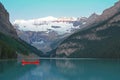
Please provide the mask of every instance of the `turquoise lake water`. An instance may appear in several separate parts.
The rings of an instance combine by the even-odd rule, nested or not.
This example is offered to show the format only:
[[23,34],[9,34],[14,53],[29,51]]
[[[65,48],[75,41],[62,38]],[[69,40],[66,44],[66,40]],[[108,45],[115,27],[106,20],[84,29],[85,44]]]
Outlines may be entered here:
[[0,61],[0,80],[120,80],[120,60],[111,60],[105,59],[107,60],[97,59],[73,59],[75,60],[65,59],[61,60],[57,59],[44,59],[40,60],[40,65],[26,65],[22,66],[20,61],[13,61],[15,60],[9,61]]

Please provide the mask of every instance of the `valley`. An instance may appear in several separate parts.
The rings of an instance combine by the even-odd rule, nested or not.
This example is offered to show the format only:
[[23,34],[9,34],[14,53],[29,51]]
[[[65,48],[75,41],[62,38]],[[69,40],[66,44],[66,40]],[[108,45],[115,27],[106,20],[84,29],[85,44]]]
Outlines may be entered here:
[[120,44],[119,39],[120,21],[120,11],[119,13],[120,7],[120,1],[118,1],[115,5],[103,11],[104,12],[100,15],[99,15],[95,13],[92,14],[88,17],[55,17],[51,16],[33,19],[23,20],[25,19],[16,19],[12,24],[9,20],[9,14],[2,4],[1,2],[0,5],[0,53],[0,58],[17,58],[17,55],[20,54],[27,55],[34,54],[40,57],[46,57],[67,58],[118,58],[120,57],[119,48],[120,50],[119,42]]

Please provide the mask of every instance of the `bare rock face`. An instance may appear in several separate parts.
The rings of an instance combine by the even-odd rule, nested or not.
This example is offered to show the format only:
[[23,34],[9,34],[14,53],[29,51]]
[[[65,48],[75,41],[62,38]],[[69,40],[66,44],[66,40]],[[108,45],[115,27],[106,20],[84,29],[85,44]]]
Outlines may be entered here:
[[119,1],[112,7],[104,11],[102,15],[101,15],[97,18],[96,19],[94,23],[96,23],[96,25],[90,25],[89,28],[83,29],[80,31],[73,34],[66,39],[56,48],[55,52],[57,57],[67,57],[84,58],[120,58],[120,36],[119,38],[120,30],[120,1]]
[[114,4],[115,5],[103,11],[102,15],[98,15],[95,13],[92,14],[88,19],[86,23],[88,24],[84,25],[86,28],[86,25],[89,29],[89,26],[93,25],[97,25],[96,24],[104,21],[110,18],[115,14],[119,12],[120,12],[120,1],[118,1],[118,2]]
[[101,15],[99,15],[95,13],[94,13],[88,18],[86,23],[88,23],[85,25],[88,25],[96,21],[96,19]]
[[0,32],[5,33],[3,34],[9,35],[15,37],[17,37],[17,34],[15,30],[9,20],[9,14],[2,4],[1,2],[0,5]]
[[115,5],[109,8],[104,11],[103,11],[102,15],[98,16],[100,17],[96,19],[96,22],[103,21],[104,21],[111,17],[115,14],[119,12],[120,12],[120,2],[119,0],[116,4],[115,2]]

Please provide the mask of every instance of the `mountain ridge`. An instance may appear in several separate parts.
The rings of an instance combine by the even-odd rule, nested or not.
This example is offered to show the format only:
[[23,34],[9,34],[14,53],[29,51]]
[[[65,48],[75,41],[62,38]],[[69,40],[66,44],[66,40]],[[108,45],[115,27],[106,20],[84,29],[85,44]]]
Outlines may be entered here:
[[78,19],[74,17],[58,17],[58,18],[51,16],[46,16],[48,17],[44,17],[35,19],[27,19],[29,20],[19,19],[14,21],[13,24],[17,23],[21,22],[19,23],[26,22],[32,22],[32,23],[36,22],[40,22],[47,21],[45,22],[49,21],[47,22],[52,21],[57,21],[55,22],[59,21],[63,21],[67,20],[72,21],[76,21]]

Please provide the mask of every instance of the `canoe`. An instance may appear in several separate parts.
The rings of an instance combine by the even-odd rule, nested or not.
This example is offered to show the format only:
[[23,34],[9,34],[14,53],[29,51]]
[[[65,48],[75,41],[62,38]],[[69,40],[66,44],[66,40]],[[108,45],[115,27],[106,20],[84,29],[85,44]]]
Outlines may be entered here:
[[22,60],[21,64],[22,62],[22,65],[33,64],[37,65],[41,62],[39,60],[33,61],[28,61]]

